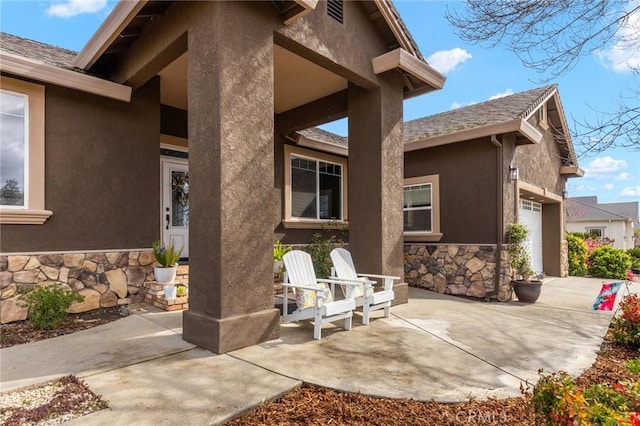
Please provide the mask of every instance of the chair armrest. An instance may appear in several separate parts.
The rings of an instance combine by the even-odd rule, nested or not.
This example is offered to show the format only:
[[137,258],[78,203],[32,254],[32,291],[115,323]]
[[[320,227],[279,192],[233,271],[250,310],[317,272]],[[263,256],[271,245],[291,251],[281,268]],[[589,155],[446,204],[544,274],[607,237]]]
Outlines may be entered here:
[[338,279],[317,279],[318,282],[336,284],[346,285],[353,286],[363,286],[371,285],[375,284],[375,281],[367,280],[358,280],[344,279],[340,278]]
[[327,288],[314,287],[310,286],[300,285],[289,283],[283,283],[282,286],[285,287],[290,287],[303,290],[308,290],[318,292],[329,292],[329,289]]
[[358,273],[358,275],[359,277],[368,278],[368,277],[385,279],[388,278],[388,279],[399,280],[402,278],[397,276],[380,275],[374,274]]

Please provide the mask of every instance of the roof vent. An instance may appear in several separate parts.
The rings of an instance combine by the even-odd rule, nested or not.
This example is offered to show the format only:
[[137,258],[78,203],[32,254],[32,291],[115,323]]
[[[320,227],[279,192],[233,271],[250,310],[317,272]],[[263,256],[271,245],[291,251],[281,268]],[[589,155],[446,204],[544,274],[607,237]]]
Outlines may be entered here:
[[327,14],[337,21],[343,24],[343,0],[327,0]]

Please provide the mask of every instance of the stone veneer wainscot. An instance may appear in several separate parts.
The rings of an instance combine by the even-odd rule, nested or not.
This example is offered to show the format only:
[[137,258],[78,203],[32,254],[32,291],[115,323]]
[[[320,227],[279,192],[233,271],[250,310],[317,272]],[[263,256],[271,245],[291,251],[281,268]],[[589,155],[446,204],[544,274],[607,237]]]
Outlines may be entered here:
[[153,270],[155,260],[151,250],[136,251],[116,251],[104,252],[68,253],[0,255],[0,287],[1,291],[0,322],[5,323],[25,319],[28,311],[18,304],[18,289],[31,289],[37,284],[43,285],[60,284],[65,289],[74,291],[84,296],[84,301],[72,305],[68,312],[75,313],[83,312],[103,307],[109,307],[132,302],[141,302],[143,297],[142,293],[144,281],[154,281]]
[[[485,298],[494,290],[496,269],[496,245],[473,245],[451,244],[436,245],[416,243],[404,245],[404,265],[405,279],[410,286],[427,289],[435,292],[479,298]],[[500,278],[498,293],[490,297],[501,301],[507,301],[511,299],[512,293],[508,275],[508,256],[505,245],[499,257],[500,263],[498,270]]]

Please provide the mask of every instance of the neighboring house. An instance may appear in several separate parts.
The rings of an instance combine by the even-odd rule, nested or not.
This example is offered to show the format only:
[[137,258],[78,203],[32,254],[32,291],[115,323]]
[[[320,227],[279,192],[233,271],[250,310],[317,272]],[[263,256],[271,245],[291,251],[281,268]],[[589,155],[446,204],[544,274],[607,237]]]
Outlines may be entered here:
[[[427,64],[390,1],[297,0],[264,2],[121,1],[79,54],[4,33],[0,36],[2,188],[0,276],[3,320],[17,309],[15,288],[42,282],[61,282],[86,296],[82,309],[126,303],[152,275],[151,243],[156,239],[173,240],[184,246],[189,258],[189,310],[184,313],[183,338],[216,352],[225,352],[279,336],[279,315],[272,298],[272,246],[284,232],[299,239],[331,218],[350,221],[350,248],[360,268],[393,275],[402,274],[402,174],[402,100],[442,88],[445,78]],[[285,135],[346,116],[350,122],[349,190],[358,196],[346,197],[347,168],[312,150],[292,145]],[[307,200],[290,184],[290,173],[315,195]],[[397,302],[406,301],[408,288],[398,285]]]
[[566,200],[566,231],[589,233],[602,238],[613,240],[613,247],[626,250],[635,246],[634,237],[634,227],[638,222],[639,202],[598,203],[596,196],[587,196],[583,197],[571,197]]
[[[445,293],[481,298],[492,298],[504,301],[510,298],[505,232],[510,223],[523,222],[530,231],[528,246],[534,270],[539,274],[567,276],[567,256],[563,220],[563,198],[567,178],[582,176],[572,145],[557,86],[551,85],[404,123],[404,211],[405,279],[411,285]],[[298,145],[332,152],[335,157],[334,164],[346,164],[347,140],[317,129],[310,129],[297,135]]]

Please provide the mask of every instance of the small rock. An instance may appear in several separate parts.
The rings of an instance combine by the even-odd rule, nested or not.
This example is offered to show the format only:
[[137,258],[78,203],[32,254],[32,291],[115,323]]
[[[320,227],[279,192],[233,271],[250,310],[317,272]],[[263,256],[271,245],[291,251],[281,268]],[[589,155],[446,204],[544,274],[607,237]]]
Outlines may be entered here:
[[4,324],[16,321],[19,321],[27,319],[28,313],[28,308],[24,306],[23,302],[20,299],[19,295],[11,298],[0,301],[0,323]]

